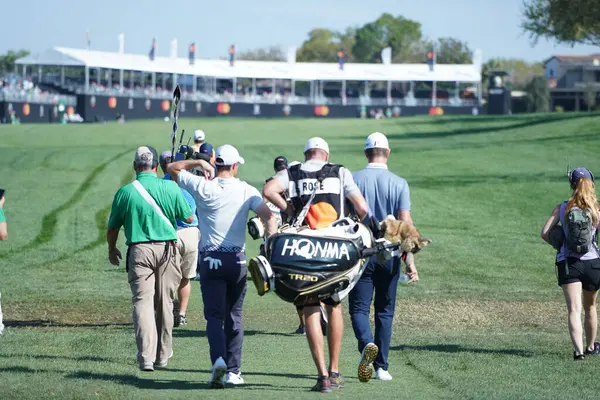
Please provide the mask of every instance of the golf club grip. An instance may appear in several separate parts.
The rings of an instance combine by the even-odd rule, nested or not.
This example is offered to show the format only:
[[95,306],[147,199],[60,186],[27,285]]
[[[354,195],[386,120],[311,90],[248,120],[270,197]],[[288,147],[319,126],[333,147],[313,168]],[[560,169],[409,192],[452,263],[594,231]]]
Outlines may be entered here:
[[370,257],[379,253],[380,249],[374,248],[369,248],[364,250],[363,250],[361,254],[361,257],[364,258]]

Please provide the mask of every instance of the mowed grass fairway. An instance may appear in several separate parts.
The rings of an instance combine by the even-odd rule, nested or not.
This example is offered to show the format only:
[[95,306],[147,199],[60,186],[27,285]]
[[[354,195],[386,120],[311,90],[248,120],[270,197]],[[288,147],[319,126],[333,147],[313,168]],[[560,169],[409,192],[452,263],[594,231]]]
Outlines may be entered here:
[[[556,283],[552,249],[540,240],[538,232],[556,204],[570,195],[566,175],[567,153],[572,166],[583,165],[600,175],[600,116],[577,114],[502,118],[476,117],[409,118],[384,121],[340,120],[302,120],[182,119],[178,125],[190,134],[201,126],[212,144],[234,143],[246,159],[240,177],[260,188],[272,171],[272,158],[283,153],[290,160],[301,159],[305,139],[319,135],[329,141],[332,160],[357,171],[367,163],[362,153],[365,136],[376,130],[387,134],[393,149],[389,167],[410,183],[413,219],[423,235],[434,241],[416,257],[421,279],[417,284],[399,288],[390,362],[393,381],[362,384],[355,378],[359,355],[345,306],[346,325],[341,364],[347,387],[327,395],[332,398],[481,399],[534,398],[598,398],[600,358],[574,364],[562,292]],[[9,224],[9,240],[0,243],[0,285],[6,330],[0,341],[0,398],[290,398],[312,398],[322,395],[308,392],[317,377],[305,337],[292,334],[298,325],[295,309],[272,294],[259,298],[250,280],[244,313],[246,331],[242,372],[246,386],[214,392],[206,389],[211,370],[198,281],[193,283],[188,326],[174,331],[174,354],[167,371],[139,372],[131,316],[131,296],[124,267],[115,268],[108,263],[105,240],[106,221],[115,190],[133,179],[132,161],[135,147],[150,143],[161,151],[169,148],[170,123],[157,121],[100,124],[0,126],[0,187],[7,189],[5,210]],[[255,255],[259,242],[248,240],[248,255]],[[119,247],[125,251],[122,233]]]

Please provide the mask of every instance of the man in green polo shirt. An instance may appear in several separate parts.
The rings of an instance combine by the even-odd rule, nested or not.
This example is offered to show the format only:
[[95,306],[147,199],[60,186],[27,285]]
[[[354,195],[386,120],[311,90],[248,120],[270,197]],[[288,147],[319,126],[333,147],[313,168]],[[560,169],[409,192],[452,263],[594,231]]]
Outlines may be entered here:
[[7,239],[8,235],[7,224],[3,208],[5,202],[5,198],[3,194],[2,194],[0,198],[0,240],[4,240]]
[[[7,224],[6,219],[3,210],[5,199],[2,192],[0,199],[0,240],[4,240],[8,237]],[[3,333],[4,327],[3,322],[3,318],[1,306],[0,302],[0,337]],[[0,298],[1,300],[1,293]]]
[[175,182],[159,179],[157,173],[159,158],[155,149],[149,146],[143,146],[137,149],[133,165],[136,172],[136,180],[118,190],[113,201],[107,232],[108,251],[111,264],[119,266],[122,256],[116,245],[120,228],[123,227],[128,248],[126,258],[126,268],[132,293],[134,327],[138,351],[138,360],[143,371],[153,371],[155,362],[159,367],[165,367],[172,354],[173,298],[181,280],[180,258],[177,248],[176,220],[192,223],[193,213]]

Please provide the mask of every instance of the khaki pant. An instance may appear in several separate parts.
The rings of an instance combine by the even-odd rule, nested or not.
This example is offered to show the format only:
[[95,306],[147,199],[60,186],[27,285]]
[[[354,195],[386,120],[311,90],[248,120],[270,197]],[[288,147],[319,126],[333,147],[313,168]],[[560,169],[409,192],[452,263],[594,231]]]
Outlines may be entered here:
[[179,227],[177,231],[178,240],[177,245],[181,258],[181,265],[182,277],[188,279],[192,279],[196,276],[196,272],[198,260],[198,245],[200,237],[200,230],[196,227],[191,227],[183,228]]
[[138,351],[138,361],[141,367],[155,363],[167,361],[172,356],[172,332],[174,319],[173,312],[173,299],[181,279],[180,258],[175,242],[136,243],[129,247],[127,255],[128,279],[132,293],[134,327]]

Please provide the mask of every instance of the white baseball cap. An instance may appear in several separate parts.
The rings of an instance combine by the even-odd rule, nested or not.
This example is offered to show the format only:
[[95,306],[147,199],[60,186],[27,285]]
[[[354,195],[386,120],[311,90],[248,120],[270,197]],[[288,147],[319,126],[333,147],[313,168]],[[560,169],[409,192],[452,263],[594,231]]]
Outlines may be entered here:
[[385,135],[379,132],[374,132],[367,137],[366,144],[364,150],[375,148],[389,149],[389,145],[388,140]]
[[143,162],[150,163],[158,162],[158,158],[157,151],[153,147],[149,146],[140,146],[136,151],[134,159],[134,163],[139,163]]
[[329,147],[326,141],[323,139],[319,137],[313,137],[308,140],[304,148],[304,152],[307,152],[308,150],[315,149],[319,149],[323,150],[329,154]]
[[241,157],[238,151],[235,147],[231,145],[226,144],[217,148],[215,156],[215,164],[219,166],[226,166],[233,165],[237,163],[244,164],[245,162],[244,158]]
[[194,141],[198,141],[199,140],[204,141],[206,136],[204,131],[200,129],[194,131],[193,139]]

